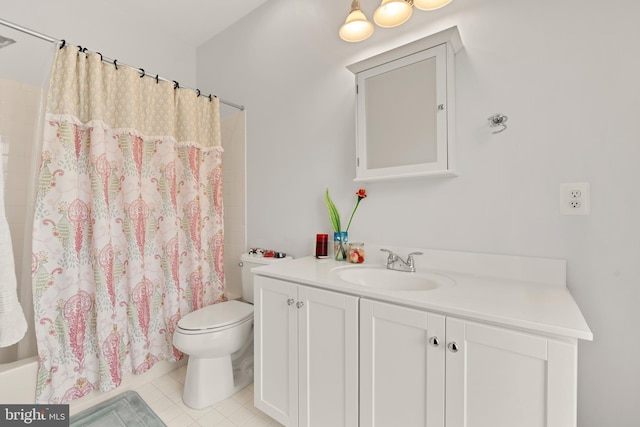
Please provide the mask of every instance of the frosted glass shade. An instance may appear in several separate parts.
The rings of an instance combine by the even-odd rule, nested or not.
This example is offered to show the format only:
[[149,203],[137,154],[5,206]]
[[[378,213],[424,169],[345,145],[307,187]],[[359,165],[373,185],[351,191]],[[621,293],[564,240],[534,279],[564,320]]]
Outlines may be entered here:
[[434,10],[440,8],[448,4],[453,0],[414,0],[414,6],[421,10]]
[[348,42],[358,42],[366,39],[371,36],[374,30],[373,24],[367,20],[365,16],[361,10],[357,9],[351,11],[346,20],[339,30],[339,36],[344,40]]
[[408,20],[411,16],[413,11],[412,5],[406,0],[383,0],[380,6],[375,10],[373,18],[375,23],[379,26],[385,28],[391,28],[402,24]]

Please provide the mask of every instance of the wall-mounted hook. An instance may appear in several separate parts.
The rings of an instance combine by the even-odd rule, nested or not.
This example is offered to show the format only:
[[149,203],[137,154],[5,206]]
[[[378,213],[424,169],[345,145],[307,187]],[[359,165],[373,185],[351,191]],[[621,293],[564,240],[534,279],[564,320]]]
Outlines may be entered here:
[[496,114],[488,118],[489,123],[490,127],[493,127],[502,126],[502,128],[494,131],[493,130],[492,134],[497,134],[504,131],[507,127],[506,123],[508,119],[509,118],[505,115],[501,114]]

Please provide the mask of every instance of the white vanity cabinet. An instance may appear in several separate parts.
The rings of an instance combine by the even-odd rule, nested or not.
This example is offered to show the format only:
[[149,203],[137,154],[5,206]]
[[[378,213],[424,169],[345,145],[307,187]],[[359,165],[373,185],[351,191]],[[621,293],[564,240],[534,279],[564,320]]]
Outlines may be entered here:
[[401,425],[407,427],[468,427],[472,426],[501,427],[552,427],[575,426],[577,347],[575,342],[567,342],[504,328],[487,325],[391,304],[361,299],[360,306],[360,427]]
[[255,306],[254,319],[255,337],[254,398],[256,407],[286,426],[333,427],[352,427],[358,425],[358,297],[333,292],[257,275],[254,280],[255,292],[254,298]]
[[548,338],[538,335],[447,317],[446,322],[446,427],[490,426],[495,427],[553,427],[576,426],[577,360],[577,343]]
[[390,304],[361,299],[360,308],[360,427],[402,426],[407,427],[444,427],[445,411],[444,393],[445,385],[445,316]]
[[309,257],[255,269],[255,406],[286,426],[351,427],[577,427],[577,339],[592,340],[592,334],[564,283],[565,264],[554,260],[430,251],[429,256],[444,266],[455,265],[463,273],[446,273],[451,281],[434,290],[416,291],[372,288],[339,280],[336,275],[346,267],[343,263]]
[[574,340],[561,340],[388,303],[371,300],[259,276],[256,281],[255,329],[256,333],[255,406],[286,426],[409,427],[567,427],[576,425],[577,344]]

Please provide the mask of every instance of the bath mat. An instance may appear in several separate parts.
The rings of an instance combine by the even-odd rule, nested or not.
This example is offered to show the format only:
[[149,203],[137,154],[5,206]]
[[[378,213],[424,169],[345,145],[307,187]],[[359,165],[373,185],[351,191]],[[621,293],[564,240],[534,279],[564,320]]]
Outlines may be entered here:
[[159,418],[136,392],[132,391],[128,391],[118,395],[95,406],[87,409],[75,415],[70,418],[70,427],[166,427],[166,424]]

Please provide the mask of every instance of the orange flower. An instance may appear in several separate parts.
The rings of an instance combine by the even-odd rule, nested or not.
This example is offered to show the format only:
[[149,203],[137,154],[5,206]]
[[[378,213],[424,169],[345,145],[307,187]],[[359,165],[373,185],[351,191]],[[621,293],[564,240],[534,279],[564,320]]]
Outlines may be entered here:
[[367,194],[365,189],[359,189],[356,193],[359,199],[362,199],[367,197]]

